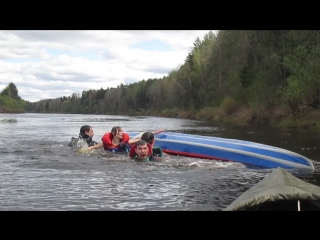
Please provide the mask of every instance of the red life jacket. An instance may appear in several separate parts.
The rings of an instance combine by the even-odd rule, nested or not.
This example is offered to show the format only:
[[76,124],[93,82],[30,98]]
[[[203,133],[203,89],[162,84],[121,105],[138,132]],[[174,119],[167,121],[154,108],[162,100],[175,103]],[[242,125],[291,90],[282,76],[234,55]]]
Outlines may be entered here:
[[[130,149],[129,156],[130,158],[134,158],[136,155],[136,154],[135,150],[137,146],[135,143],[133,146],[132,145]],[[151,145],[148,143],[147,142],[148,149],[149,147],[148,157],[152,155],[153,153]]]
[[[102,137],[101,139],[103,143],[104,149],[107,150],[114,145],[112,143],[113,135],[110,131],[109,133],[105,133]],[[124,143],[128,143],[130,136],[128,134],[124,133],[123,132],[123,137],[120,142],[121,143],[126,144]],[[121,151],[120,147],[120,143],[119,145],[115,146],[116,147]]]

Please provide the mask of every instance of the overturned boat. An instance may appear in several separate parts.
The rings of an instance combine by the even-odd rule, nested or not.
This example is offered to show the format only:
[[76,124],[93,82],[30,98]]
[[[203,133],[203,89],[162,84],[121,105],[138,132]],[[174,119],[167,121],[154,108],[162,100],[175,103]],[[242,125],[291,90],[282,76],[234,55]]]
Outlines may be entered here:
[[262,180],[241,195],[222,211],[320,211],[320,187],[299,179],[283,169],[279,168],[276,168],[267,176]]
[[[163,132],[155,135],[156,146],[162,148],[163,152],[170,154],[191,157],[215,160],[239,162],[245,165],[250,166],[266,168],[275,168],[279,167],[286,168],[298,168],[314,170],[313,163],[307,158],[299,154],[280,148],[258,143],[240,140],[214,137],[208,136],[203,136],[171,132]],[[137,136],[141,136],[141,133],[137,132],[127,132],[132,139]]]

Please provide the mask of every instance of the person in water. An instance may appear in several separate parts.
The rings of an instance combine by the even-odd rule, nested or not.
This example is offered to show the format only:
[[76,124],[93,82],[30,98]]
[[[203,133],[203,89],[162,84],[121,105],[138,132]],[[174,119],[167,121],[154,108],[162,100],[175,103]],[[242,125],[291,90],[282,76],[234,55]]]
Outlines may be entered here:
[[[146,132],[142,134],[141,139],[138,140],[135,145],[132,146],[129,153],[129,157],[132,159],[138,160],[149,161],[162,161],[164,154],[161,148],[157,146],[155,146],[155,141],[154,136],[152,132]],[[147,156],[144,155],[145,151],[141,151],[147,147],[148,149],[147,154],[149,155]],[[143,143],[143,141],[146,142],[146,147]],[[140,155],[137,154],[139,153]]]
[[77,142],[80,140],[82,140],[87,143],[88,147],[97,145],[98,144],[95,140],[94,142],[93,139],[94,134],[92,126],[88,125],[83,125],[80,129],[79,137],[77,138],[72,137],[70,143],[69,141],[68,146],[72,147],[76,146]]
[[[163,153],[162,149],[160,147],[156,146],[155,147],[155,142],[154,133],[152,132],[146,132],[142,134],[141,139],[146,141],[150,144],[152,148],[153,156],[155,156],[159,158],[159,160],[161,160],[160,158],[164,157],[165,153]],[[159,131],[163,132],[162,131],[164,130],[160,130],[155,133],[160,133]]]
[[[138,161],[146,162],[153,161],[161,161],[162,159],[163,158],[155,155],[153,155],[152,146],[146,141],[142,139],[140,139],[132,148],[131,146],[130,153],[131,157],[130,158],[135,160]],[[134,153],[134,154],[131,153],[135,152]]]
[[[143,132],[141,133],[140,133],[137,135],[133,137],[132,138],[130,144],[133,144],[137,142],[141,139],[142,139],[142,135],[146,133],[147,133],[147,132]],[[158,134],[165,131],[166,130],[159,129],[161,130],[159,130],[152,132],[148,132],[149,133],[148,135],[145,136],[149,136],[145,139],[143,139],[150,143],[151,138],[150,139],[148,138],[153,136],[149,135],[149,134],[152,133],[152,135]],[[154,137],[153,138],[154,140]]]
[[90,147],[89,146],[89,150],[100,148],[102,148],[102,147],[106,150],[111,151],[116,153],[121,152],[129,152],[130,148],[130,144],[134,144],[133,143],[129,138],[130,138],[128,134],[123,131],[122,127],[118,126],[114,126],[111,130],[111,132],[108,132],[104,134],[101,138],[102,142]]

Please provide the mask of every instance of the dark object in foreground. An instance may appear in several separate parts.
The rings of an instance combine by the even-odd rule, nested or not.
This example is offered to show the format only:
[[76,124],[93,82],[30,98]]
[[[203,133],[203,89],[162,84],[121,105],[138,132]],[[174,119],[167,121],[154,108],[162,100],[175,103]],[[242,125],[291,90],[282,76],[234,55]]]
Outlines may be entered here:
[[222,211],[320,211],[320,187],[317,186],[302,180],[298,178],[281,168],[276,168],[266,177],[241,195],[227,207]]

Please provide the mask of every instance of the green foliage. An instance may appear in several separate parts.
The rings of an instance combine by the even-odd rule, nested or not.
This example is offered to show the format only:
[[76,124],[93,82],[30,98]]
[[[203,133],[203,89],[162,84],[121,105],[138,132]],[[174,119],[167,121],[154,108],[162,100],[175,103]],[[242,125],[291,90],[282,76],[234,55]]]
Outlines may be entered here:
[[7,96],[14,99],[20,99],[19,94],[18,96],[18,91],[15,84],[11,82],[7,87],[3,89],[3,90],[0,94],[0,96]]
[[14,99],[4,95],[0,95],[0,108],[1,108],[3,112],[12,112],[14,113],[25,112],[26,103],[24,100],[18,99]]
[[240,71],[239,76],[240,74],[240,80],[241,86],[245,89],[251,86],[254,78],[254,74],[252,69],[248,66],[243,66],[243,67]]
[[214,118],[217,113],[216,114],[216,109],[212,107],[205,107],[199,111],[198,112],[196,115],[196,119],[210,120],[214,119]]
[[224,98],[221,104],[221,108],[226,114],[230,114],[234,112],[235,112],[238,107],[238,104],[237,103],[232,97],[228,96],[225,98]]
[[310,46],[306,44],[297,46],[295,50],[285,58],[285,64],[292,74],[287,78],[288,86],[285,92],[284,99],[296,112],[298,107],[300,105],[312,106],[314,108],[319,108],[320,102],[320,94],[319,96],[320,82],[319,78],[320,72],[320,46]]
[[299,104],[301,103],[301,98],[303,97],[305,90],[304,91],[305,87],[304,83],[298,80],[300,79],[296,77],[292,75],[292,76],[289,77],[288,81],[289,83],[284,94],[284,99],[287,104],[296,112],[298,111]]
[[179,110],[177,109],[164,109],[160,114],[160,116],[165,117],[177,117],[179,112]]

